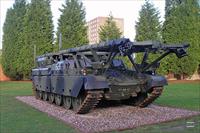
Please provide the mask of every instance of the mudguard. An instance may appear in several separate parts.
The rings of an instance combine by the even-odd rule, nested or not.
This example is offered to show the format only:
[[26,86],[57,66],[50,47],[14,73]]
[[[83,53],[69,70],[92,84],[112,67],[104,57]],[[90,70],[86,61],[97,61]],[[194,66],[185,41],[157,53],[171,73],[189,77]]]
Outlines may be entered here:
[[85,90],[89,90],[96,89],[94,90],[98,89],[109,88],[108,82],[104,79],[106,78],[102,76],[88,76],[84,78],[84,86]]
[[155,87],[164,86],[168,84],[166,78],[163,76],[150,76],[150,81],[149,79],[148,84],[149,88]]
[[105,80],[104,78],[95,76],[86,76],[84,77],[80,77],[76,79],[73,85],[71,92],[71,96],[73,97],[77,97],[81,89],[89,90],[93,90],[93,89],[97,90],[98,89],[109,88],[108,84]]
[[71,92],[71,96],[73,97],[77,97],[81,89],[82,87],[83,89],[84,77],[78,77],[75,81],[72,87]]

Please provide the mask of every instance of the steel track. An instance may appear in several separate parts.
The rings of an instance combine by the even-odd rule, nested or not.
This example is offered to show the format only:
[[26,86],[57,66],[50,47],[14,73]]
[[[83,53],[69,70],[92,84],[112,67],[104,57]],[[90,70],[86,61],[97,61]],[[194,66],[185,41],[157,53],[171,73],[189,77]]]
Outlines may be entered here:
[[[97,105],[102,98],[103,96],[103,91],[88,91],[86,96],[84,100],[77,111],[75,112],[78,114],[83,114],[87,113]],[[163,88],[164,87],[155,87],[153,90],[143,102],[138,105],[138,106],[142,108],[148,106],[150,104],[162,94]],[[35,96],[37,97],[37,95],[35,92]]]
[[97,105],[103,96],[102,97],[103,91],[89,91],[88,90],[87,95],[83,102],[79,108],[79,109],[75,112],[79,114],[83,114],[87,113]]
[[153,90],[148,96],[145,100],[144,98],[144,101],[138,105],[138,106],[142,108],[148,106],[150,104],[162,94],[163,88],[164,87],[156,87],[154,88],[153,89]]

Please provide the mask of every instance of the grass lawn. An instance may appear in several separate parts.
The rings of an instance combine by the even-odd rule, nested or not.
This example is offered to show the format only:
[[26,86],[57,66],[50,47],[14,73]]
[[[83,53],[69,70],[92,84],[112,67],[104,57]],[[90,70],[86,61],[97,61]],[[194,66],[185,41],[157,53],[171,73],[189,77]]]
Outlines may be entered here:
[[[189,110],[200,111],[200,83],[174,83],[167,86],[166,86],[164,91],[160,98],[155,101],[154,103],[155,103],[162,106],[168,106],[178,108],[188,109]],[[200,133],[200,116],[194,116],[196,117],[187,118],[171,122],[168,122],[154,125],[146,126],[130,130],[123,131],[122,133],[133,133],[131,132],[138,133],[186,133]],[[187,122],[195,122],[195,124],[188,124]],[[186,127],[189,126],[194,125],[194,128],[190,127]]]
[[155,103],[159,104],[160,105],[165,105],[173,107],[183,108],[191,110],[195,110],[200,111],[200,83],[184,83],[180,84],[174,83],[173,84],[169,84],[169,85],[165,87],[163,94]]
[[46,114],[39,111],[15,99],[15,96],[24,95],[31,95],[32,93],[31,86],[33,85],[29,82],[4,82],[0,83],[0,132],[3,133],[69,133],[76,132],[75,130],[62,122],[52,117],[50,117]]
[[[27,95],[32,95],[31,84],[30,82],[0,82],[0,132],[3,133],[62,133],[69,133],[76,132],[76,130],[60,121],[25,104],[16,100],[14,96]],[[168,106],[193,110],[200,111],[200,84],[196,83],[178,84],[170,84],[165,90],[163,94],[155,103],[164,106]],[[195,116],[195,117],[179,120],[171,122],[163,123],[154,125],[146,126],[130,130],[122,131],[124,133],[132,133],[130,132],[139,133],[147,132],[154,133],[167,133],[171,132],[175,133],[180,132],[186,133],[190,132],[192,133],[196,133],[200,131],[200,116]],[[186,128],[188,120],[190,122],[195,121],[194,128]]]

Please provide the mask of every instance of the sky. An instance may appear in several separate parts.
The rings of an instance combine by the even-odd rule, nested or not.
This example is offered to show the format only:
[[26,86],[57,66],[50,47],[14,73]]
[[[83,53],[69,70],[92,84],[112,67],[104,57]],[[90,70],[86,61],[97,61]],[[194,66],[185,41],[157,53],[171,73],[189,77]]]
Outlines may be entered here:
[[[86,10],[86,21],[89,21],[94,18],[100,16],[108,16],[111,12],[113,16],[119,18],[123,18],[124,20],[124,36],[127,38],[131,38],[129,39],[134,40],[135,32],[135,23],[138,19],[139,10],[140,10],[142,5],[144,4],[144,0],[82,0],[84,6]],[[0,49],[2,49],[2,45],[3,25],[5,20],[6,14],[8,8],[12,7],[14,0],[0,0]],[[62,8],[62,4],[64,4],[66,0],[52,0],[51,5],[52,14],[53,14],[54,31],[56,31],[57,27],[57,22],[61,14],[61,12],[57,9]],[[151,0],[160,13],[160,20],[163,21],[164,19],[164,14],[165,0]]]

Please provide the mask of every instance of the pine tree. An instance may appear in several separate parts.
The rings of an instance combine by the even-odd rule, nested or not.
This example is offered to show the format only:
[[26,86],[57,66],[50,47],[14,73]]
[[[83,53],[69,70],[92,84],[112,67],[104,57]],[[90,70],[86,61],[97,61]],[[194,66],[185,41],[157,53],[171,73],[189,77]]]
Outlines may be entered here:
[[170,13],[171,9],[172,9],[182,3],[184,0],[166,0],[165,3],[165,17],[167,17]]
[[[136,27],[135,25],[136,30],[136,34],[135,39],[137,41],[146,41],[148,40],[161,41],[161,22],[159,20],[160,16],[159,15],[159,11],[155,8],[153,4],[148,1],[150,0],[146,0],[144,5],[142,7],[139,13],[139,18],[137,23],[136,21]],[[137,53],[139,54],[136,54],[136,62],[139,63],[141,62],[143,55],[141,53]],[[153,54],[149,54],[149,62],[153,61],[158,55]],[[164,71],[164,67],[160,67],[159,72],[161,73],[165,73]],[[163,63],[164,63],[163,59],[162,62]]]
[[110,40],[117,39],[121,37],[122,33],[118,27],[117,27],[116,23],[113,19],[113,16],[110,14],[104,25],[100,27],[99,33],[100,41],[105,41]]
[[12,73],[13,73],[12,71],[10,57],[12,60],[11,54],[12,56],[11,52],[12,53],[11,49],[12,45],[11,47],[12,42],[10,41],[12,41],[11,36],[13,26],[11,25],[13,21],[12,17],[13,13],[13,9],[11,8],[7,10],[5,22],[3,28],[3,32],[4,32],[3,36],[3,40],[2,44],[3,42],[2,55],[2,67],[4,71],[4,73],[8,76],[13,77]]
[[18,68],[20,62],[18,62],[20,50],[23,45],[24,44],[20,43],[19,35],[23,30],[24,28],[22,24],[26,13],[26,0],[15,0],[15,2],[12,8],[8,9],[5,23],[4,24],[3,46],[3,67],[4,71],[9,77],[17,79],[16,78],[21,75]]
[[62,5],[63,9],[59,9],[62,13],[58,21],[57,38],[57,43],[59,42],[59,38],[60,32],[62,35],[62,49],[79,46],[84,44],[88,43],[87,30],[85,18],[85,10],[82,3],[78,0],[66,0],[65,5]]
[[160,31],[161,33],[161,25],[159,19],[160,18],[159,13],[156,8],[155,8],[153,4],[152,4],[147,0],[146,0],[145,4],[142,7],[142,8],[139,13],[139,19],[137,23],[136,21],[136,34],[135,39],[136,41],[153,40],[161,40]]
[[21,50],[20,53],[20,58],[19,62],[24,65],[20,65],[20,71],[23,72],[24,77],[28,77],[30,74],[31,69],[34,67],[34,56],[33,58],[34,52],[34,44],[36,47],[36,56],[50,52],[52,52],[53,48],[53,28],[52,15],[50,5],[50,0],[31,0],[31,2],[28,8],[28,10],[24,20],[24,24],[25,28],[22,35],[20,36],[21,40],[21,41],[24,45]]
[[171,10],[169,15],[165,17],[166,20],[164,24],[163,31],[162,36],[163,34],[163,40],[168,43],[179,43],[186,42],[190,43],[190,47],[188,51],[188,57],[185,57],[181,59],[178,59],[173,56],[170,60],[169,64],[168,65],[168,71],[170,71],[181,76],[182,77],[185,75],[189,76],[193,74],[195,70],[196,71],[199,64],[200,54],[199,56],[200,50],[200,45],[199,47],[200,37],[199,38],[200,30],[200,15],[199,17],[200,8],[197,0],[193,0],[193,1],[189,0],[185,0],[180,3],[181,4],[174,6]]

